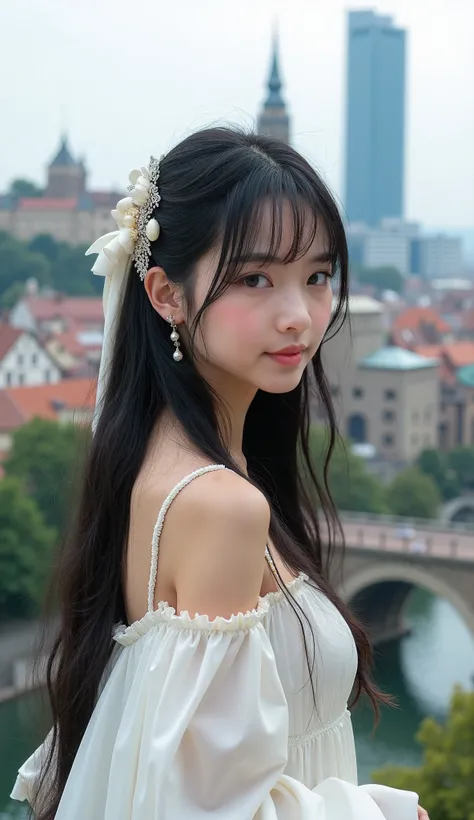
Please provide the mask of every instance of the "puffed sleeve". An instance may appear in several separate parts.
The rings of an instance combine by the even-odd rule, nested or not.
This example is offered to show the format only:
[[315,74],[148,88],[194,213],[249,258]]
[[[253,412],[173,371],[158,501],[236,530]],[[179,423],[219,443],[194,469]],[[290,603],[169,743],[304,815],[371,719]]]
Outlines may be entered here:
[[287,759],[288,709],[265,624],[265,602],[256,611],[211,621],[205,616],[175,615],[172,609],[153,613],[115,636],[125,648],[100,699],[80,746],[56,816],[56,820],[174,820],[329,820],[417,820],[417,794],[382,789],[386,805],[364,789],[331,777],[313,790],[284,774]]

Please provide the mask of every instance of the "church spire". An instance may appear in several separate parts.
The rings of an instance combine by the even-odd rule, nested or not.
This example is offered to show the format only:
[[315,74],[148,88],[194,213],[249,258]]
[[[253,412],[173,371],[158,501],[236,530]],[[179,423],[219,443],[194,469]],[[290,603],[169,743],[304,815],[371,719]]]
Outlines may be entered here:
[[258,118],[258,133],[264,135],[273,136],[286,142],[289,143],[290,139],[289,133],[290,127],[289,117],[285,107],[285,103],[281,92],[282,86],[280,70],[278,33],[275,23],[272,40],[272,49],[269,78],[267,86],[268,92],[259,117]]
[[273,38],[272,53],[270,74],[268,82],[268,95],[264,105],[265,108],[272,107],[284,107],[284,102],[281,93],[282,83],[280,78],[279,59],[279,48],[277,28],[275,24]]

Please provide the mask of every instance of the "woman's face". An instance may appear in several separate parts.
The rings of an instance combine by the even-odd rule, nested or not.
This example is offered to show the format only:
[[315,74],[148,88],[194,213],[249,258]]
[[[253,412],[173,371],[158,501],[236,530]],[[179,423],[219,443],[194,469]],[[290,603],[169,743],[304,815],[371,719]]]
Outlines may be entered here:
[[[271,207],[264,210],[260,235],[253,258],[245,262],[238,275],[237,281],[229,286],[223,294],[205,310],[195,337],[196,364],[204,376],[218,389],[221,381],[240,383],[253,390],[259,389],[272,393],[289,392],[297,386],[306,367],[319,347],[329,324],[332,306],[331,276],[333,272],[328,253],[328,241],[324,228],[319,226],[314,240],[304,256],[286,265],[276,261],[263,267],[261,260],[268,246],[271,233]],[[197,309],[201,306],[209,289],[216,269],[218,253],[214,252],[203,257],[198,264],[194,299]],[[278,254],[279,259],[284,259],[293,239],[293,225],[289,204],[284,204],[282,221],[282,238]],[[288,348],[289,352],[276,355]]]

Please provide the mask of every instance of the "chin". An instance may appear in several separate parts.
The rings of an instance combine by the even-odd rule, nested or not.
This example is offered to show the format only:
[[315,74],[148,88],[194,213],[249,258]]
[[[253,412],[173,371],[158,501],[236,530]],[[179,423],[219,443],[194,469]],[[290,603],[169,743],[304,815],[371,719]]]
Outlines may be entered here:
[[282,394],[290,392],[296,388],[300,383],[304,372],[304,371],[288,374],[284,377],[268,379],[262,379],[260,383],[255,386],[262,391],[272,394]]

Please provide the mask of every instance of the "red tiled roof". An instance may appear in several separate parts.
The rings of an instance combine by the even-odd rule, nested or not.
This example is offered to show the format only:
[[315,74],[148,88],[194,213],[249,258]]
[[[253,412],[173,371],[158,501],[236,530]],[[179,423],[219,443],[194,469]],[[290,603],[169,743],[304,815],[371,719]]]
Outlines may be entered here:
[[6,390],[0,389],[0,429],[2,432],[15,429],[25,423],[28,419],[24,417],[23,413],[16,405],[12,398],[8,394]]
[[73,329],[63,333],[55,334],[51,338],[65,349],[71,356],[83,356],[87,351],[94,350],[100,350],[102,347],[102,342],[86,345],[82,343],[79,337],[81,332],[87,332],[80,328],[74,327]]
[[452,371],[467,365],[474,364],[474,342],[470,341],[457,341],[438,345],[415,345],[410,348],[421,356],[442,358],[446,364]]
[[433,308],[427,307],[410,307],[400,313],[395,319],[393,325],[393,330],[400,330],[407,329],[414,330],[420,327],[420,325],[433,325],[439,333],[448,333],[451,329],[447,322],[439,316],[439,315]]
[[443,351],[446,356],[456,369],[470,364],[474,364],[474,342],[470,341],[458,341],[443,345]]
[[35,198],[24,198],[19,201],[18,206],[18,210],[24,210],[47,211],[51,210],[64,211],[74,211],[77,205],[77,198],[63,198],[41,197]]
[[22,329],[14,328],[5,323],[0,323],[0,361],[2,360],[17,340],[24,332]]
[[55,420],[61,411],[66,410],[93,410],[95,403],[97,379],[67,379],[54,384],[6,388],[0,391],[0,430],[13,429],[36,417]]
[[34,318],[41,321],[62,317],[71,319],[80,323],[91,321],[100,323],[104,321],[102,301],[101,297],[26,297],[24,301]]

